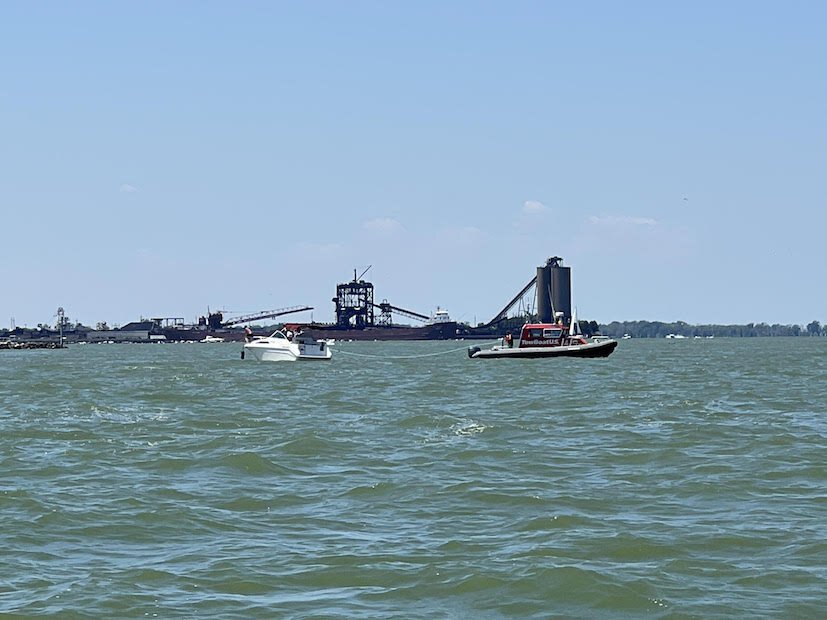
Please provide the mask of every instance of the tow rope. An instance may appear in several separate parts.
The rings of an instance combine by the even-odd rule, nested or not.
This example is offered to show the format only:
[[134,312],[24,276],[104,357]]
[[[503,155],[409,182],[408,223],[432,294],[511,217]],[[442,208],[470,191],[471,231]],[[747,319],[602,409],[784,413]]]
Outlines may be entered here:
[[[360,357],[384,359],[412,359],[430,357],[448,354],[467,349],[469,345],[465,345],[465,346],[444,351],[424,354],[403,356],[385,355],[378,355],[359,353],[341,350],[337,346],[334,350],[334,355],[340,354]],[[482,342],[478,343],[482,345],[490,344],[494,344],[502,340],[498,339],[493,341]]]

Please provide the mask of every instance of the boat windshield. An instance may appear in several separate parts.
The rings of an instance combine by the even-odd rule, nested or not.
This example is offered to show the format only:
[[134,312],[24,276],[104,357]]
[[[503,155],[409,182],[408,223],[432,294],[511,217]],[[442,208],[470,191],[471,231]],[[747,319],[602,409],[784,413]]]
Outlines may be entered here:
[[562,334],[562,329],[558,328],[547,328],[543,330],[543,338],[551,338],[553,339],[560,338]]
[[562,327],[552,327],[548,328],[538,327],[532,327],[525,330],[525,337],[530,340],[551,339],[559,339],[563,333]]

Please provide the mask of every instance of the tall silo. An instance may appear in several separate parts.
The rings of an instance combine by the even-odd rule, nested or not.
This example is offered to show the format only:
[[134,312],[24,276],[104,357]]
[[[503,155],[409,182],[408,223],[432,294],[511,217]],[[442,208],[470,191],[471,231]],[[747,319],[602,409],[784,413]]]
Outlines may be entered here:
[[550,293],[552,289],[551,284],[551,272],[548,265],[537,267],[536,284],[536,298],[537,316],[539,322],[551,323],[553,314]]
[[551,291],[551,302],[555,312],[562,312],[564,317],[564,321],[567,325],[572,317],[571,290],[571,268],[562,266],[562,258],[558,257],[551,257],[548,262],[547,267],[550,273]]

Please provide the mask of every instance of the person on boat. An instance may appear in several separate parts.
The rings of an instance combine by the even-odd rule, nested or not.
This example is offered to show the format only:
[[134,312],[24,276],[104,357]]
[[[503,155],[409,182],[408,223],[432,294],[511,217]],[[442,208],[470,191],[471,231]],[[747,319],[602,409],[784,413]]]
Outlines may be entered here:
[[244,331],[244,338],[246,342],[250,342],[252,341],[253,333],[250,327],[249,326],[245,326]]
[[510,331],[505,335],[505,343],[507,347],[512,348],[513,346],[513,337]]

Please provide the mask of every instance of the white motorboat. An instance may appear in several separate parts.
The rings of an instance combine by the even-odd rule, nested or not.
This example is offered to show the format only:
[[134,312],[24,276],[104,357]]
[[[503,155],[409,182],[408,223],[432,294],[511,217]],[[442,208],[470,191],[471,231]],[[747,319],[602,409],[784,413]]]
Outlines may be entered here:
[[242,359],[252,359],[258,361],[286,361],[309,360],[329,360],[332,356],[331,348],[325,340],[315,340],[305,337],[300,334],[293,336],[292,332],[279,330],[268,337],[256,337],[245,343],[241,355]]
[[224,338],[212,336],[211,335],[207,335],[199,342],[204,343],[221,343],[225,342]]

